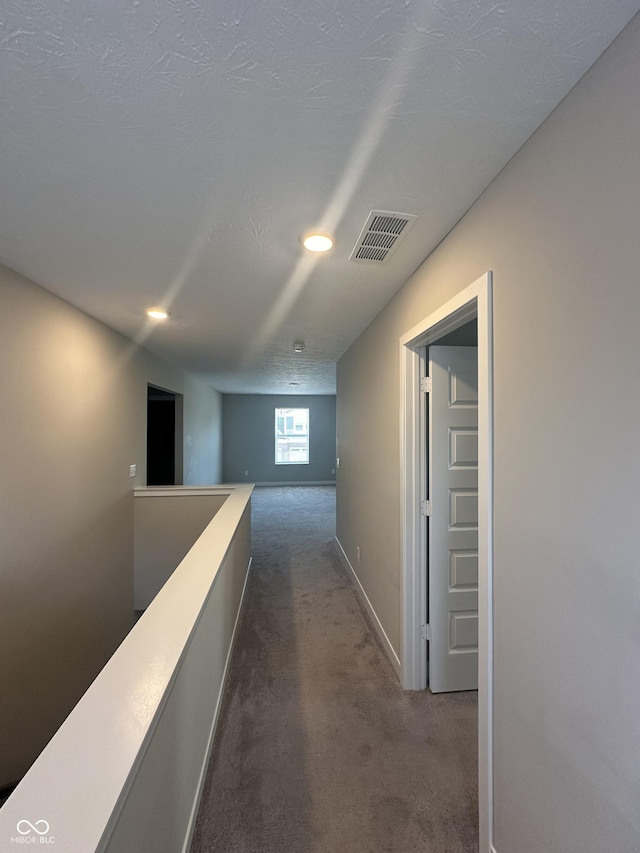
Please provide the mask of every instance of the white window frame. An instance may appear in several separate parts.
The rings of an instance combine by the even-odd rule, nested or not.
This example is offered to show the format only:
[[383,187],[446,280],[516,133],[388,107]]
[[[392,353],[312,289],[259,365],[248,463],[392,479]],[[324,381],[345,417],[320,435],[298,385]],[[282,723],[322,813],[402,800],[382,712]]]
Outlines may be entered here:
[[[306,465],[310,464],[310,411],[309,407],[298,406],[300,407],[275,407],[274,430],[274,460],[276,465]],[[278,454],[279,440],[284,438],[296,440],[305,439],[306,459],[278,459]],[[299,423],[296,419],[295,413],[300,411],[306,412],[306,432],[302,434],[298,427]],[[278,432],[278,419],[282,417],[284,424],[284,435]],[[287,426],[287,418],[292,418],[293,420],[290,430]]]

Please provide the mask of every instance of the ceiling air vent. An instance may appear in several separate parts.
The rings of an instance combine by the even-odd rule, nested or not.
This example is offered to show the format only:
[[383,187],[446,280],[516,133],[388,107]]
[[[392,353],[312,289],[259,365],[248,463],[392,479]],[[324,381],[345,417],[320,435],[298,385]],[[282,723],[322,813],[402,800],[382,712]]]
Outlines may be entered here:
[[384,211],[372,211],[367,219],[349,259],[358,262],[384,262],[395,249],[408,232],[417,218],[417,215]]

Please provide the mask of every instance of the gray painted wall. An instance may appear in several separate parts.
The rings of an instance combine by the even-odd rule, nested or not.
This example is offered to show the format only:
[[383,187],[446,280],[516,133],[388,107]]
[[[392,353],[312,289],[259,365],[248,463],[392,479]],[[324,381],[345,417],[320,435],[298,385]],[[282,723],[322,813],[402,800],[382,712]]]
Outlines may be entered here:
[[146,496],[138,494],[134,499],[134,609],[143,610],[148,607],[227,499],[227,495],[199,495],[187,494]]
[[[301,395],[236,395],[224,394],[223,399],[223,473],[225,482],[248,482],[265,483],[322,481],[327,482],[335,480],[336,450],[336,398],[332,395],[307,396]],[[310,463],[306,465],[276,465],[274,459],[274,412],[276,407],[310,408]]]
[[185,373],[183,386],[184,424],[184,483],[190,485],[204,485],[222,482],[222,395],[192,375]]
[[[19,780],[131,627],[133,611],[133,486],[145,483],[147,382],[185,394],[185,482],[220,481],[220,395],[193,377],[188,377],[46,291],[0,266],[0,338],[5,356],[0,362],[0,472],[0,694],[0,788]],[[129,465],[136,462],[139,476],[129,479]]]
[[639,554],[640,460],[636,445],[640,419],[640,239],[640,89],[638,73],[640,18],[636,18],[510,163],[469,212],[338,363],[338,537],[354,566],[356,545],[361,546],[360,579],[395,648],[400,651],[400,606],[399,337],[488,270],[494,270],[495,512],[495,727],[495,853],[636,853],[640,846],[640,678],[640,589]]

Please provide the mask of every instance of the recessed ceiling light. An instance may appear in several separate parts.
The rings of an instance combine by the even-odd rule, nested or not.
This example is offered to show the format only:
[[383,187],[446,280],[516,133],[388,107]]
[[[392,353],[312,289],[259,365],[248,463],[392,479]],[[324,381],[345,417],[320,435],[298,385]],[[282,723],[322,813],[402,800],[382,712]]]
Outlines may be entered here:
[[293,345],[293,349],[295,353],[301,353],[304,351],[305,347],[304,342],[300,341],[296,341]]
[[333,244],[333,241],[328,235],[316,233],[317,234],[311,234],[305,237],[302,244],[310,251],[320,253],[325,252],[332,248]]
[[167,320],[169,316],[168,312],[163,309],[159,308],[153,308],[147,310],[147,316],[151,319],[159,321]]
[[289,385],[291,387],[298,387],[299,382],[290,382]]

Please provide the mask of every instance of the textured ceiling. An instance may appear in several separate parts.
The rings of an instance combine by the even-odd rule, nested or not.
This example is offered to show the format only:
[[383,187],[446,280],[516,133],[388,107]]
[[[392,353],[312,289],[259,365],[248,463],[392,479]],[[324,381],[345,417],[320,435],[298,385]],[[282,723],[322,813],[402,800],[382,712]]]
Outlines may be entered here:
[[[327,393],[335,390],[335,362],[640,7],[638,0],[424,0],[226,0],[217,3],[194,0],[0,0],[0,260],[172,362],[206,375],[217,389],[232,392],[284,392]],[[371,209],[410,212],[420,217],[390,262],[378,266],[349,263],[348,256]],[[337,244],[328,257],[309,257],[299,245],[300,234],[315,225],[336,234]],[[145,307],[160,304],[170,308],[172,321],[151,331],[142,319]],[[303,356],[294,356],[291,343],[300,338],[307,344]]]

